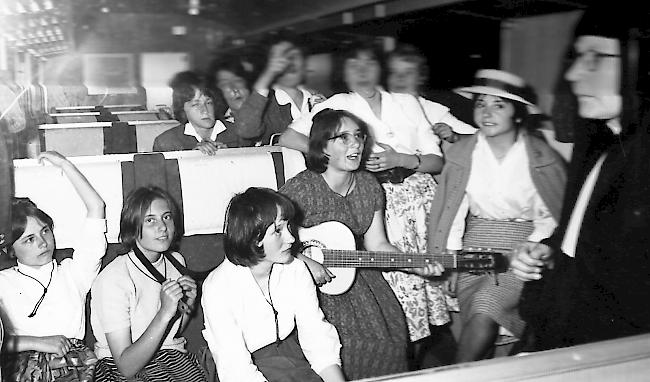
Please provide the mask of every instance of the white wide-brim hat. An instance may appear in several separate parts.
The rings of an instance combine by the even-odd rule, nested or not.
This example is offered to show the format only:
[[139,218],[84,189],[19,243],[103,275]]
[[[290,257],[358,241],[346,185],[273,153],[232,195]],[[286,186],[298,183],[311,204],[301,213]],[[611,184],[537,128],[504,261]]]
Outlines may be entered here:
[[491,95],[519,102],[525,104],[530,114],[542,114],[541,110],[532,102],[528,100],[534,96],[532,90],[522,78],[510,73],[504,71],[492,69],[483,69],[476,72],[474,80],[474,85],[455,89],[455,92],[467,98],[472,98],[474,94],[482,94]]

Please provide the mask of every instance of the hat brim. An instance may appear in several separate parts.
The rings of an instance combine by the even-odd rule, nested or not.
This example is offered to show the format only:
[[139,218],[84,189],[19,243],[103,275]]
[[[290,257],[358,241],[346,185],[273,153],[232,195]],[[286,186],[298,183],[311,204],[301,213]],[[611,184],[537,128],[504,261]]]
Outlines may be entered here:
[[534,104],[526,100],[520,96],[513,94],[504,90],[493,87],[485,86],[472,86],[470,87],[465,87],[454,89],[454,92],[466,98],[471,99],[474,94],[482,94],[491,95],[519,102],[525,104],[530,114],[543,114],[541,110]]

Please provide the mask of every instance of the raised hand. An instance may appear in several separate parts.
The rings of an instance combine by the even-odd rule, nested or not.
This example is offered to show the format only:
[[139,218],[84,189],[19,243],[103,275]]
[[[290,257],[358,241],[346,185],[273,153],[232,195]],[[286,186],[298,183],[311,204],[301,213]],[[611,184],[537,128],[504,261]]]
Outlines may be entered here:
[[270,50],[269,57],[265,71],[270,74],[274,76],[280,75],[282,73],[286,70],[290,62],[287,56],[287,52],[293,48],[292,44],[286,41],[283,41],[273,45]]
[[53,165],[60,168],[64,165],[70,163],[66,157],[55,151],[48,151],[40,153],[37,159],[40,164],[44,164],[46,160]]

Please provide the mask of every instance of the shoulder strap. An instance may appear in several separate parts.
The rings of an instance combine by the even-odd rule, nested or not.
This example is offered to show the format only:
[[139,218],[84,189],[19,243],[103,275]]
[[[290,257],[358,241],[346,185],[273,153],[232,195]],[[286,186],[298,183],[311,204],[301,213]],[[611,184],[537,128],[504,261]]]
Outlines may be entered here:
[[165,280],[165,278],[153,265],[135,245],[133,251],[136,257],[139,261],[156,280],[158,283],[162,284]]
[[[165,281],[165,277],[161,274],[136,246],[134,246],[133,250],[137,258],[140,262],[151,274],[155,278],[157,282],[161,284]],[[172,262],[172,264],[178,269],[180,273],[184,275],[183,271],[179,268],[178,268],[177,264],[186,271],[188,270],[179,263],[173,256],[166,251],[163,255]],[[191,309],[184,300],[186,299],[184,298],[178,302],[178,310],[183,313],[187,313],[191,311]],[[173,260],[169,259],[173,257]]]

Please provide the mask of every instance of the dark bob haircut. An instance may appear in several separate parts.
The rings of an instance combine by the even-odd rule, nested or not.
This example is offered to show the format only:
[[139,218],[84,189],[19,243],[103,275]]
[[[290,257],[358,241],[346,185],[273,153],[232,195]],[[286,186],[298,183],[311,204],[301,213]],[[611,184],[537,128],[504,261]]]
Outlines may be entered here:
[[297,238],[293,222],[295,215],[295,208],[292,201],[286,196],[271,189],[252,187],[232,198],[227,208],[224,238],[224,248],[226,256],[233,264],[250,267],[259,263],[265,256],[261,243],[269,226],[275,222],[279,209],[282,219],[289,221],[289,231]]
[[[513,100],[506,98],[500,97],[504,102],[512,104],[514,108],[514,112],[512,118],[515,128],[518,130],[523,127],[527,128],[532,130],[537,127],[536,124],[531,124],[532,120],[531,115],[528,111],[527,105],[521,102]],[[478,99],[482,94],[474,94],[472,97],[472,102],[473,108],[474,107]]]
[[[309,148],[306,157],[306,165],[308,169],[317,173],[322,173],[326,171],[329,162],[328,157],[324,150],[331,138],[336,135],[338,129],[342,126],[344,118],[348,118],[358,125],[361,133],[365,135],[370,139],[368,125],[362,120],[351,112],[343,110],[335,110],[327,108],[317,113],[312,120],[313,122],[309,138]],[[372,142],[367,140],[362,153],[362,164],[370,153]]]
[[[172,106],[175,119],[184,124],[188,122],[184,109],[185,103],[193,99],[197,90],[202,94],[210,98],[215,101],[214,93],[210,88],[208,82],[202,76],[195,72],[191,71],[184,71],[176,74],[172,79],[169,84],[172,89]],[[218,107],[215,105],[215,114]]]
[[13,256],[13,245],[17,239],[21,237],[25,230],[27,223],[27,217],[31,217],[47,225],[51,229],[53,229],[53,221],[50,216],[41,210],[28,198],[14,198],[12,202],[11,211],[12,215],[11,234],[10,240],[6,244],[7,251],[9,255]]
[[183,225],[180,210],[177,204],[173,198],[167,191],[155,186],[138,187],[130,193],[124,201],[121,213],[119,238],[125,250],[130,251],[135,247],[137,239],[141,237],[143,222],[149,208],[154,200],[159,199],[166,201],[170,209],[175,228],[174,236],[172,239],[172,247],[182,237],[183,231]]

